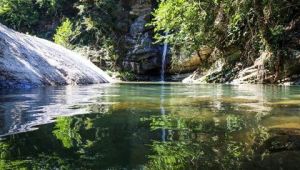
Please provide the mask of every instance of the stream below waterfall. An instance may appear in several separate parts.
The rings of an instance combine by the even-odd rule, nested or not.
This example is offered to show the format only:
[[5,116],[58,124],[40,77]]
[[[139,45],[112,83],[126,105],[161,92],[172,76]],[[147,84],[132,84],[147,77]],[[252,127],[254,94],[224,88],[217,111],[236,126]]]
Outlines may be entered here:
[[127,83],[125,84],[107,84],[84,86],[51,87],[26,90],[0,90],[0,169],[64,169],[300,169],[300,86],[285,87],[257,85],[242,85],[238,86],[222,85],[188,85],[177,83]]

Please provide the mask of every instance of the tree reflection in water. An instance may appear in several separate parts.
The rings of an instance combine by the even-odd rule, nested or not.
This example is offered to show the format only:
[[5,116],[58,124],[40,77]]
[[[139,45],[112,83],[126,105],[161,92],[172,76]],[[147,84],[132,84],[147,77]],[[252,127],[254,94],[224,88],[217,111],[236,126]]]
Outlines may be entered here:
[[[261,96],[267,96],[268,100],[258,97],[248,99],[240,97],[242,93],[232,87],[214,87],[218,94],[197,96],[197,89],[190,89],[184,92],[180,91],[176,93],[177,87],[167,85],[150,87],[141,85],[142,90],[138,91],[131,86],[120,87],[120,97],[100,96],[94,104],[73,107],[73,109],[80,109],[85,106],[88,114],[69,117],[58,117],[55,123],[40,126],[38,130],[9,136],[0,141],[0,169],[113,169],[281,169],[299,169],[300,131],[298,127],[300,123],[299,112],[298,97],[287,100],[277,99],[271,96],[278,96],[268,90]],[[113,103],[109,105],[100,104],[102,100]]]

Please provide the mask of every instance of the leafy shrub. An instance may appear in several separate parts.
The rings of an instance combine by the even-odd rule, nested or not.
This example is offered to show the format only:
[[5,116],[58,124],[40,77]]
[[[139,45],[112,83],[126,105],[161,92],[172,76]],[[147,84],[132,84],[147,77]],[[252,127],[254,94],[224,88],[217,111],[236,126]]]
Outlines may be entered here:
[[71,42],[70,44],[71,39],[75,36],[76,32],[73,31],[73,23],[68,19],[67,19],[61,24],[62,25],[57,28],[56,33],[54,36],[54,42],[61,45],[66,47],[70,47]]
[[122,72],[120,72],[119,78],[121,78],[121,80],[128,81],[132,81],[136,80],[136,77],[134,73],[126,71]]

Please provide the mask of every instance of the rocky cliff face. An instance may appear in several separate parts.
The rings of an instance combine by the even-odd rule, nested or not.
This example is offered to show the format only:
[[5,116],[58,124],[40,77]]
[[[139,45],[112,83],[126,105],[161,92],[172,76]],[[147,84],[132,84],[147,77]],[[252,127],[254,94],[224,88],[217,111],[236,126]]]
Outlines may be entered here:
[[[162,64],[163,44],[155,44],[153,38],[154,34],[153,30],[154,29],[146,25],[151,21],[151,13],[157,6],[157,0],[122,0],[123,4],[126,4],[128,12],[126,16],[130,19],[128,26],[127,31],[124,35],[124,48],[126,52],[123,57],[121,61],[121,66],[123,70],[135,73],[138,80],[146,81],[153,80],[159,80]],[[191,57],[181,56],[176,56],[168,53],[166,64],[167,64],[166,77],[166,81],[180,81],[186,77],[190,73],[196,70],[199,66],[199,58],[196,56]],[[172,65],[172,69],[170,66],[172,57],[178,58],[182,58],[186,57],[187,59],[183,62],[176,65]],[[120,21],[124,21],[123,17]]]
[[241,57],[242,50],[237,48],[230,49],[225,53],[223,53],[221,58],[216,49],[209,54],[209,58],[216,59],[211,64],[210,69],[201,71],[199,70],[195,72],[183,81],[186,83],[218,83],[241,84],[248,84],[250,83],[255,84],[260,83],[267,84],[300,85],[300,16],[296,19],[291,21],[284,29],[285,40],[282,49],[278,51],[282,54],[277,56],[273,52],[266,50],[259,51],[257,57],[252,59],[254,60],[247,64],[246,58],[242,58],[242,60],[235,60]]
[[127,51],[122,60],[121,63],[123,69],[129,71],[133,72],[137,74],[145,74],[149,75],[154,74],[159,74],[161,66],[161,46],[153,44],[153,30],[145,25],[151,20],[151,12],[155,6],[155,0],[131,0],[131,1],[126,3],[129,7],[128,15],[131,20],[131,22],[128,27],[128,30],[124,37],[125,51]]
[[0,24],[0,88],[10,88],[14,87],[19,88],[26,88],[39,86],[52,85],[82,84],[103,83],[112,82],[111,78],[100,69],[86,59],[71,51],[66,49],[63,47],[46,40],[16,32]]
[[296,85],[300,85],[300,73],[299,69],[300,63],[300,50],[292,49],[292,48],[288,50],[289,54],[289,59],[283,62],[283,67],[280,74],[276,80],[276,74],[268,68],[268,62],[273,55],[271,52],[266,51],[262,51],[259,57],[254,61],[252,65],[246,66],[240,62],[236,63],[233,67],[229,67],[224,58],[223,59],[219,59],[212,64],[209,70],[203,71],[198,70],[183,80],[184,83],[198,83],[202,84],[209,83],[216,83],[239,84],[269,84]]

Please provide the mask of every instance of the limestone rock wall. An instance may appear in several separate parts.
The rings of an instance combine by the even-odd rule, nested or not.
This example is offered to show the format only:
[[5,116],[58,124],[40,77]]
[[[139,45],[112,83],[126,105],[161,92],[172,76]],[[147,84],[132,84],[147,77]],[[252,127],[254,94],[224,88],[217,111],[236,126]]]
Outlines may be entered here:
[[155,5],[155,0],[132,0],[127,2],[127,4],[129,7],[129,17],[131,20],[128,30],[124,37],[125,51],[127,51],[122,60],[121,65],[123,69],[133,72],[137,74],[144,74],[159,73],[161,65],[161,61],[160,46],[153,44],[153,30],[145,25],[150,22],[151,18],[151,13]]

